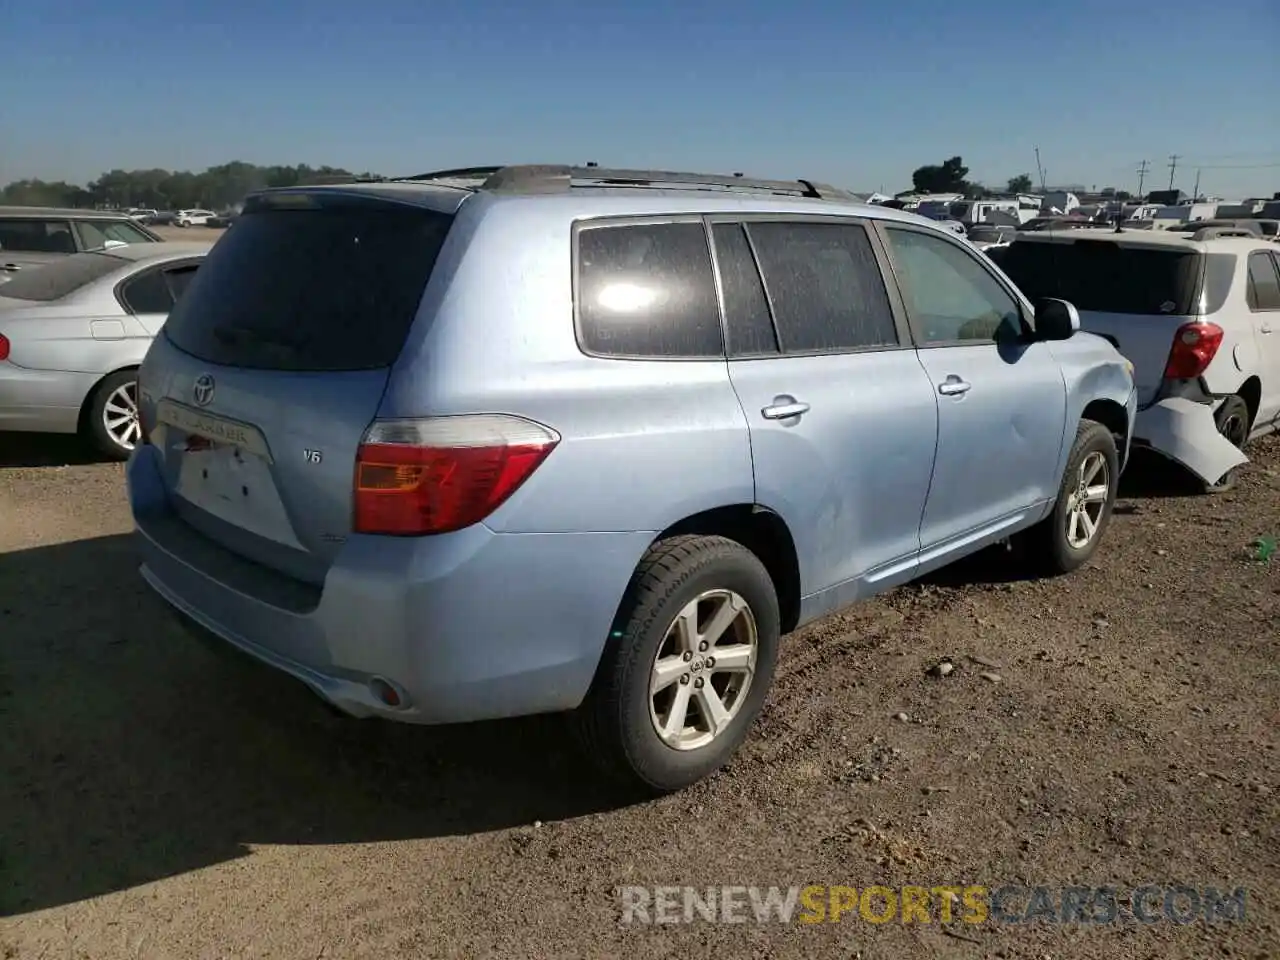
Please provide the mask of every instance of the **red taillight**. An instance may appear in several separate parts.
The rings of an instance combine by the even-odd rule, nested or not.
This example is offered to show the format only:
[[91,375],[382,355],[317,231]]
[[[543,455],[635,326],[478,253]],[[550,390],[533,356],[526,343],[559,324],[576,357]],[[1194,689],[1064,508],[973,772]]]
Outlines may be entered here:
[[545,426],[521,418],[504,415],[464,415],[415,420],[375,420],[366,433],[357,453],[353,529],[357,533],[395,535],[437,534],[462,529],[486,518],[527,480],[560,441],[559,435]]
[[1192,322],[1182,325],[1176,332],[1164,373],[1165,379],[1193,379],[1201,376],[1213,359],[1223,340],[1224,332],[1220,326],[1207,322]]
[[2,334],[0,334],[0,362],[7,360],[10,354],[10,341]]

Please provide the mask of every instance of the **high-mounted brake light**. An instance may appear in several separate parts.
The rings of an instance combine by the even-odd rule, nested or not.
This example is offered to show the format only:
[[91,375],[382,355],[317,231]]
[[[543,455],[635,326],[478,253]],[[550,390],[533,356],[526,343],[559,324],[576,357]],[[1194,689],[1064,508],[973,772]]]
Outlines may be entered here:
[[456,531],[485,519],[505,501],[532,475],[560,441],[560,436],[548,427],[515,416],[487,414],[417,419],[377,420],[369,427],[358,450],[356,462],[353,530],[358,533],[394,535],[424,535]]
[[1183,325],[1176,331],[1164,373],[1165,379],[1192,379],[1200,377],[1212,361],[1223,341],[1225,331],[1216,324],[1208,322],[1191,322]]
[[0,362],[7,360],[10,354],[10,341],[2,334],[0,334]]

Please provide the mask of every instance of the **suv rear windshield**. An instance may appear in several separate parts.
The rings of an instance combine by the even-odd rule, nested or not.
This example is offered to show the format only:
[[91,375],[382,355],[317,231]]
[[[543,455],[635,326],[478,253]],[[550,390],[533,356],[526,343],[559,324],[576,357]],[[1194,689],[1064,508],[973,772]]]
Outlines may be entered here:
[[1202,274],[1203,258],[1195,250],[1155,249],[1098,240],[1080,240],[1069,243],[1017,241],[1005,249],[1000,266],[1029,299],[1062,298],[1084,311],[1154,315],[1186,315],[1196,312],[1196,300]]
[[261,204],[249,207],[210,253],[164,326],[165,335],[178,349],[210,363],[251,368],[302,371],[340,371],[381,368],[394,363],[411,326],[453,216],[412,206],[341,195],[293,194],[288,207]]
[[25,271],[0,286],[0,297],[42,302],[51,302],[67,296],[94,281],[126,266],[125,262],[113,256],[97,253],[82,253],[72,255],[43,266]]

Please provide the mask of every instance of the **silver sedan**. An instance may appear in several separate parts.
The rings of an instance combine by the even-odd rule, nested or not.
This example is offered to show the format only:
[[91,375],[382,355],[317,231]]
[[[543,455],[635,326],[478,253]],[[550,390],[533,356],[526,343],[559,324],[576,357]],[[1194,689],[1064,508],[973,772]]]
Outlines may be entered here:
[[0,430],[82,434],[104,454],[115,459],[126,459],[140,438],[137,404],[136,371],[151,343],[207,253],[211,243],[141,243],[73,255],[22,274],[0,286]]

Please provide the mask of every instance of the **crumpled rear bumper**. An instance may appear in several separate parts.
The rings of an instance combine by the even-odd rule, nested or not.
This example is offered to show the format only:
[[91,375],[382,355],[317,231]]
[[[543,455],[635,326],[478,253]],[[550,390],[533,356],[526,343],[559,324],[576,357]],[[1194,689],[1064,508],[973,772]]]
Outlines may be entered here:
[[1214,407],[1183,398],[1170,397],[1162,400],[1138,412],[1134,430],[1136,444],[1150,448],[1182,465],[1207,483],[1217,483],[1228,471],[1249,462],[1249,458],[1218,432],[1214,417]]

